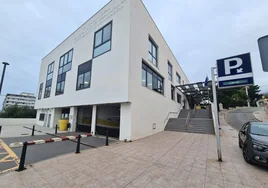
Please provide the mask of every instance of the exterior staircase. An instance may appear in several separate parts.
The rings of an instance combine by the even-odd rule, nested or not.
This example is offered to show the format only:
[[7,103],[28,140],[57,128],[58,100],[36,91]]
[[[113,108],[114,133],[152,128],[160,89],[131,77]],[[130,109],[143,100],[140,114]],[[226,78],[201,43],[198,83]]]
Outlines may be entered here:
[[170,131],[187,132],[192,133],[211,134],[215,134],[214,129],[213,121],[211,113],[211,110],[207,109],[193,110],[182,109],[179,114],[178,118],[170,118],[165,128],[165,131]]

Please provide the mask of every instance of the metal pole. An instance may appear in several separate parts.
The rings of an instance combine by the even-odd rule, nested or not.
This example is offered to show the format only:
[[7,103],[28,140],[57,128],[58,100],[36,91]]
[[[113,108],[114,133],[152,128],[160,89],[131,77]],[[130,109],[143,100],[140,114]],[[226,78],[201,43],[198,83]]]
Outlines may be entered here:
[[248,93],[248,86],[245,86],[245,88],[247,99],[247,106],[250,107],[250,105]]
[[0,126],[0,136],[1,134],[2,126]]
[[76,152],[74,153],[79,154],[80,152],[80,145],[81,135],[79,133],[78,138],[76,150]]
[[56,123],[55,130],[55,134],[57,134],[57,127],[58,125]]
[[21,171],[27,169],[23,166],[25,165],[25,161],[27,148],[28,142],[24,142],[23,145],[23,147],[21,155],[19,167],[16,171],[20,172]]
[[218,112],[217,103],[216,86],[214,70],[216,68],[214,67],[211,68],[212,83],[213,97],[214,108],[215,114],[214,112],[215,116],[215,120],[216,126],[215,124],[216,130],[215,130],[217,146],[218,160],[221,161],[222,161],[222,156],[221,149],[220,138],[219,125]]
[[109,144],[108,134],[108,130],[106,130],[106,146],[110,145]]
[[10,64],[6,62],[2,62],[2,64],[4,64],[2,75],[0,85],[0,94],[1,94],[3,83],[5,74],[6,66],[7,65],[8,65]]
[[35,125],[33,125],[32,132],[32,136],[34,136],[35,129]]

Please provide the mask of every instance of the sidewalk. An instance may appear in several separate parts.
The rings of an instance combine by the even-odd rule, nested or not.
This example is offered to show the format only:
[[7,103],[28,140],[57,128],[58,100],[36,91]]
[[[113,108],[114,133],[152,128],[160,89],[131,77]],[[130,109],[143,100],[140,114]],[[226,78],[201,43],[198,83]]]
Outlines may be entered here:
[[258,120],[259,121],[264,122],[268,122],[268,116],[267,111],[266,113],[263,109],[262,111],[258,111],[253,113],[254,118]]
[[[2,128],[1,135],[0,133],[0,138],[18,137],[29,136],[31,135],[32,131],[33,130],[31,130],[33,126],[27,125],[3,125]],[[37,135],[46,135],[46,133],[53,134],[55,133],[55,129],[50,128],[41,126],[35,125],[35,130],[36,130],[34,134]],[[58,128],[58,133],[66,133],[66,131],[60,131]]]
[[118,187],[135,188],[139,187],[156,188],[168,187],[173,188],[200,188],[205,187],[248,188],[252,187],[257,188],[263,188],[268,187],[268,170],[254,165],[250,165],[243,161],[242,153],[237,143],[237,132],[228,125],[224,119],[224,114],[220,115],[221,129],[221,141],[223,156],[223,162],[217,162],[216,142],[214,135],[185,133],[164,131],[146,138],[129,143],[120,142],[116,142],[107,147],[102,147],[95,149],[81,151],[81,154],[69,154],[33,164],[32,166],[21,172],[13,172],[0,176],[0,187],[19,187],[23,188],[38,187],[62,187],[66,188],[73,187]]

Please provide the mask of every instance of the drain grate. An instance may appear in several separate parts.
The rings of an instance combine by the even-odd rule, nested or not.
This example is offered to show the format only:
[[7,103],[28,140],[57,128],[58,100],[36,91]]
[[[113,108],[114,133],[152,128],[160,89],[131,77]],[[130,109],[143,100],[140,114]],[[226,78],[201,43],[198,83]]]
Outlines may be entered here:
[[24,134],[20,134],[23,135],[31,135],[28,133],[22,133]]

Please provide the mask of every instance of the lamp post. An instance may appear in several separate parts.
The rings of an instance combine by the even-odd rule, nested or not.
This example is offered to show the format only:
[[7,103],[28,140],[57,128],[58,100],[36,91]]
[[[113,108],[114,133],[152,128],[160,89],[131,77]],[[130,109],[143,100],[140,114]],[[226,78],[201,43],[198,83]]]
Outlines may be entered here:
[[2,63],[4,66],[1,79],[0,86],[0,94],[1,94],[3,83],[5,74],[6,66],[10,64],[6,62],[2,62]]

